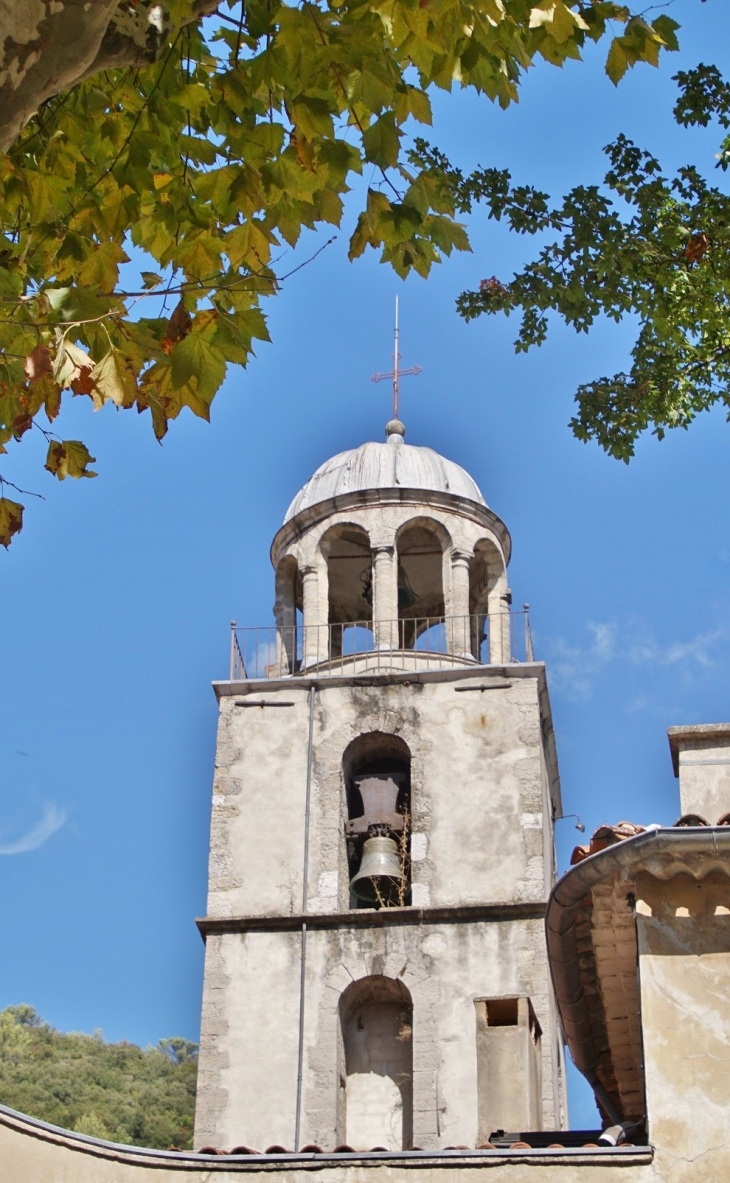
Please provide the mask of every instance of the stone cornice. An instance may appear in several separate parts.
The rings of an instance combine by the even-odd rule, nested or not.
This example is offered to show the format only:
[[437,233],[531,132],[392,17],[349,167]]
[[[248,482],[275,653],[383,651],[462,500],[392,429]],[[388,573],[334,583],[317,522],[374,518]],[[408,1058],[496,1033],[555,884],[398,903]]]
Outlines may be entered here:
[[667,732],[675,777],[679,775],[679,754],[682,749],[706,747],[725,744],[730,738],[730,723],[719,723],[715,724],[706,724],[682,726],[669,726]]
[[285,931],[300,931],[305,924],[309,931],[330,929],[369,928],[459,923],[496,922],[522,920],[541,920],[545,916],[546,902],[537,900],[524,902],[466,905],[421,908],[415,907],[372,909],[352,909],[344,912],[197,918],[196,924],[204,939],[208,934]]

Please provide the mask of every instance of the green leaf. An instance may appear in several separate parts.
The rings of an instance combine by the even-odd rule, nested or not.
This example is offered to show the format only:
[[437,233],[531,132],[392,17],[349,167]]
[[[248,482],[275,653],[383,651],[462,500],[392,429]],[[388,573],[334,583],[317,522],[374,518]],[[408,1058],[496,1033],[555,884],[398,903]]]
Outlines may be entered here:
[[392,167],[397,163],[402,132],[396,126],[394,113],[390,110],[376,120],[363,134],[363,143],[366,159],[383,168]]
[[615,38],[612,42],[606,62],[605,70],[610,80],[617,86],[624,75],[629,65],[632,64],[624,46],[620,38]]
[[194,380],[194,390],[206,403],[210,402],[222,383],[226,372],[226,360],[220,349],[199,333],[192,333],[176,344],[171,355],[171,373],[173,389],[178,390]]
[[211,235],[202,235],[193,240],[178,252],[178,263],[189,277],[199,280],[208,280],[214,278],[220,267],[220,254],[223,248],[222,243],[213,239]]
[[676,33],[680,26],[677,22],[665,14],[662,14],[652,21],[652,28],[659,34],[663,41],[666,49],[669,51],[679,51],[679,42]]
[[76,287],[65,287],[61,288],[43,288],[42,297],[48,301],[54,319],[65,322],[82,322],[88,320],[95,320],[119,306],[113,300],[103,298],[95,287],[88,288]]
[[425,92],[415,87],[408,86],[403,94],[396,97],[396,111],[399,122],[403,122],[410,115],[420,123],[430,125],[432,124],[432,113],[430,99]]
[[100,291],[108,293],[112,291],[117,283],[119,263],[129,262],[129,257],[119,244],[112,242],[95,244],[78,273],[79,283],[87,287],[96,288]]
[[331,136],[333,132],[333,122],[329,104],[325,99],[303,96],[290,105],[290,113],[292,121],[307,139],[312,140],[317,136]]
[[94,477],[98,474],[88,469],[88,465],[96,461],[82,442],[73,440],[64,441],[52,441],[49,445],[45,467],[50,472],[62,481],[68,476],[77,479],[84,477]]
[[0,542],[7,550],[14,535],[22,530],[23,510],[23,505],[0,495]]
[[153,289],[158,286],[163,282],[163,277],[154,272],[146,271],[141,271],[140,274],[143,282],[143,286],[147,289]]

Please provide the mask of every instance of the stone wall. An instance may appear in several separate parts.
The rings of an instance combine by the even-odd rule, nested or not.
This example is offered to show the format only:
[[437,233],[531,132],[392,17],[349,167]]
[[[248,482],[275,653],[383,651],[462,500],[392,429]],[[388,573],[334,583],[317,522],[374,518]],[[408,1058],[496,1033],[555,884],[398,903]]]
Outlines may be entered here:
[[[340,998],[351,983],[375,974],[403,984],[413,1000],[413,1137],[415,1145],[430,1149],[456,1144],[476,1146],[478,1129],[476,997],[528,994],[547,1041],[559,1039],[551,1021],[542,918],[430,923],[424,920],[396,926],[349,929],[344,918],[341,929],[309,929],[307,939],[302,1143],[313,1142],[328,1149],[350,1140],[343,1093],[348,1083],[342,1068]],[[301,934],[292,931],[272,933],[253,932],[208,936],[209,947],[215,948],[217,1034],[208,1027],[208,1059],[216,1058],[209,1090],[203,1078],[195,1144],[250,1145],[260,1150],[276,1143],[291,1148],[294,1139]],[[550,1079],[542,1094],[543,1120],[546,1128],[556,1128],[558,1115]]]
[[[477,679],[469,670],[350,682],[336,677],[318,684],[314,723],[314,757],[308,876],[308,907],[311,912],[335,912],[350,905],[343,826],[347,816],[342,760],[349,742],[368,733],[395,734],[406,744],[411,755],[414,905],[437,906],[544,899],[553,875],[550,813],[560,803],[556,770],[548,778],[541,728],[549,722],[540,706],[542,666],[482,672]],[[285,915],[300,912],[308,724],[308,686],[304,678],[254,684],[248,692],[222,696],[212,807],[208,916]]]
[[[475,997],[528,995],[542,1027],[542,1117],[547,1128],[559,1128],[565,1119],[560,1047],[549,984],[541,915],[554,874],[551,813],[560,806],[557,774],[544,738],[551,731],[542,666],[430,674],[357,681],[323,678],[316,688],[308,865],[308,909],[302,1138],[330,1148],[346,1139],[342,1038],[338,1010],[340,996],[351,982],[375,974],[402,981],[413,997],[413,1139],[423,1148],[477,1143],[477,1111]],[[196,1144],[294,1144],[302,925],[281,925],[301,909],[309,699],[307,680],[290,679],[252,685],[246,693],[222,695],[212,814],[210,882]],[[352,924],[344,824],[347,813],[343,756],[351,741],[363,735],[396,735],[410,752],[412,901],[416,913],[384,923],[358,909]],[[491,918],[467,912],[479,908],[498,909]]]

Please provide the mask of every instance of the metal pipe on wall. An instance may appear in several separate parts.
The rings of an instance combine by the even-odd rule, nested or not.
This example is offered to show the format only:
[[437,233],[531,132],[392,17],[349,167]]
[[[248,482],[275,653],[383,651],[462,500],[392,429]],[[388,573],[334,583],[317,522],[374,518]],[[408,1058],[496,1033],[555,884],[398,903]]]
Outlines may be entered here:
[[[298,1152],[300,1140],[303,1075],[306,956],[307,930],[306,919],[303,919],[301,930],[300,990],[297,1082],[294,1146],[294,1151]],[[309,691],[309,718],[305,802],[302,897],[302,918],[306,917],[308,904],[308,870],[310,815],[313,744],[314,707],[316,691],[315,686],[311,685]]]

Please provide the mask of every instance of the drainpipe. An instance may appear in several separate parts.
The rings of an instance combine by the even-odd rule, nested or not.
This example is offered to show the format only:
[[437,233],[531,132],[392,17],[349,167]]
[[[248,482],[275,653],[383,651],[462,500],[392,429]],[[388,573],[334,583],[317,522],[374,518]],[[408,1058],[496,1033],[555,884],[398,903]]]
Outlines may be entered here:
[[299,1029],[298,1038],[298,1056],[294,1151],[298,1151],[300,1143],[304,1040],[306,956],[307,930],[306,919],[308,904],[308,868],[311,788],[313,753],[313,728],[314,720],[315,686],[311,684],[309,692],[309,719],[305,803],[302,894],[302,908],[300,978]]

